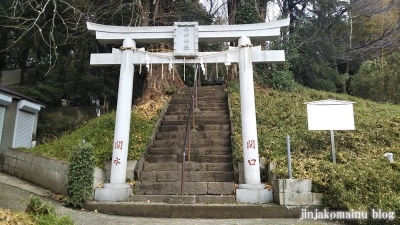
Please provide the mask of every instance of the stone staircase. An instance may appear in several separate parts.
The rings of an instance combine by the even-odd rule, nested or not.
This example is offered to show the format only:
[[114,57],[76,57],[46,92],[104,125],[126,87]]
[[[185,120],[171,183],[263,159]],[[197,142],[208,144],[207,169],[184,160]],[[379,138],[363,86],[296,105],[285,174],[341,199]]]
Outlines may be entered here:
[[[227,96],[222,86],[206,86],[198,88],[198,107],[201,111],[196,113],[195,119],[196,131],[191,131],[190,161],[186,162],[184,193],[186,197],[190,196],[189,201],[209,203],[231,202],[235,201],[234,191],[235,187],[233,173],[229,111],[228,106]],[[191,92],[192,88],[185,88],[173,96],[169,106],[157,133],[153,145],[147,152],[147,157],[140,176],[140,182],[135,184],[135,194],[130,200],[137,201],[145,200],[150,201],[162,201],[174,199],[172,196],[180,195],[181,185],[181,176],[182,156]]]

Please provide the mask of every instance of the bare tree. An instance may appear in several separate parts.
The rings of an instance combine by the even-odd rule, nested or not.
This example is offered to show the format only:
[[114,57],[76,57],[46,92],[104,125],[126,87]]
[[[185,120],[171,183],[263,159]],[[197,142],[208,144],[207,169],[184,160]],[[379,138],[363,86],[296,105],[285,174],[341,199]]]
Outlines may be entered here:
[[[108,25],[131,26],[160,26],[171,25],[176,21],[188,20],[203,23],[210,23],[210,17],[197,1],[187,1],[181,0],[171,1],[149,0],[136,0],[128,1],[122,0],[94,1],[77,0],[73,1],[59,0],[32,0],[28,1],[10,0],[4,0],[0,5],[0,37],[2,41],[0,45],[0,69],[10,69],[28,65],[36,65],[37,73],[44,77],[57,67],[60,73],[65,75],[68,66],[65,60],[59,57],[70,57],[76,64],[78,61],[76,53],[85,54],[88,60],[91,52],[110,51],[112,46],[100,46],[88,32],[86,28],[86,21]],[[165,80],[158,79],[161,75],[161,68],[154,67],[154,70],[143,74],[146,78],[143,95],[136,103],[142,103],[161,96],[168,87],[172,85],[178,88],[182,87],[183,83],[176,69],[173,77],[164,70]],[[171,45],[164,45],[164,51],[172,51]],[[142,46],[152,50],[152,46]],[[88,68],[88,64],[82,66]]]

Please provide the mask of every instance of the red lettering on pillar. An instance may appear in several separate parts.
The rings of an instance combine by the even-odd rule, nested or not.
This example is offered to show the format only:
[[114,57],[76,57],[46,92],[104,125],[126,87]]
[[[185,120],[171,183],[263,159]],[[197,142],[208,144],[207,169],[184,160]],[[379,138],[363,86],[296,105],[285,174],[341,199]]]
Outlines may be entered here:
[[117,167],[119,163],[120,164],[121,164],[120,159],[117,157],[113,162]]
[[248,160],[249,165],[252,166],[256,165],[256,159],[250,159],[252,160]]
[[119,149],[122,150],[123,142],[124,141],[116,141],[114,147],[115,149]]
[[255,149],[256,145],[255,147],[255,140],[249,140],[247,143],[247,149],[251,148]]

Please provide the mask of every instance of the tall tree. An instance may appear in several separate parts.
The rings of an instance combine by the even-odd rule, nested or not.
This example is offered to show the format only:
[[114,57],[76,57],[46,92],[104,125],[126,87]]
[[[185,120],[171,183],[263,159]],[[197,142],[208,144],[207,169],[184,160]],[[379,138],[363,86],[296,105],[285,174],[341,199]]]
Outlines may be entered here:
[[[144,17],[140,26],[162,26],[173,25],[174,22],[185,21],[191,22],[192,21],[196,21],[200,24],[212,24],[212,19],[205,9],[200,5],[198,1],[177,0],[175,1],[157,1],[141,0],[142,11],[141,13]],[[163,67],[159,65],[157,66],[153,66],[153,71],[147,71],[144,84],[143,93],[136,101],[136,104],[141,104],[153,99],[157,99],[171,86],[180,88],[184,85],[182,80],[179,76],[178,70],[175,67],[173,73],[169,72],[167,67]],[[172,51],[172,45],[162,45],[165,49],[167,51]],[[165,79],[160,79],[162,72],[166,76]],[[171,48],[165,48],[169,46]]]
[[381,59],[369,60],[364,62],[361,67],[357,74],[353,76],[351,84],[352,94],[361,97],[375,101],[380,102],[387,103],[400,104],[400,64],[399,66],[400,54],[398,53],[392,53]]
[[[119,46],[104,46],[99,44],[88,32],[86,28],[86,21],[108,25],[131,26],[160,26],[171,25],[176,21],[198,21],[202,24],[211,23],[212,21],[206,10],[196,1],[179,0],[173,1],[147,0],[137,0],[131,1],[125,0],[91,1],[77,0],[73,1],[55,0],[34,0],[30,1],[4,0],[0,5],[0,39],[5,40],[0,43],[0,69],[7,69],[18,68],[22,66],[33,66],[37,67],[38,81],[44,81],[51,80],[64,86],[76,96],[95,91],[98,95],[116,88],[118,68],[94,68],[89,66],[88,61],[91,53],[111,51],[111,47]],[[165,73],[166,79],[162,80],[156,78],[161,76],[161,69],[155,67],[153,71],[146,71],[137,78],[145,80],[144,91],[138,104],[153,98],[158,98],[171,84],[180,88],[183,84],[176,70],[174,80],[169,73]],[[102,81],[100,87],[91,84],[95,81]],[[100,78],[108,73],[107,79]],[[151,46],[143,46],[145,47],[151,50]],[[113,82],[108,79],[114,77]],[[168,47],[167,52],[172,50]]]
[[255,7],[256,11],[254,12],[256,16],[258,21],[265,21],[266,17],[267,7],[268,2],[272,0],[228,0],[226,1],[228,12],[228,18],[229,24],[238,24],[237,17],[236,15],[241,5],[245,7],[249,5]]
[[[274,2],[280,7],[283,18],[289,13],[291,20],[291,26],[287,38],[294,42],[294,46],[299,53],[298,57],[292,58],[292,68],[296,77],[297,81],[307,86],[319,89],[335,91],[335,89],[347,92],[348,77],[356,72],[363,60],[367,59],[366,57],[379,53],[379,49],[384,49],[391,48],[390,43],[396,43],[398,25],[397,23],[386,23],[391,25],[385,28],[383,32],[372,34],[366,22],[370,19],[381,13],[386,14],[389,9],[396,9],[395,5],[400,4],[395,1],[377,0],[354,0],[350,1],[332,0],[321,1],[311,0],[275,0]],[[396,21],[396,19],[391,19],[392,22]]]

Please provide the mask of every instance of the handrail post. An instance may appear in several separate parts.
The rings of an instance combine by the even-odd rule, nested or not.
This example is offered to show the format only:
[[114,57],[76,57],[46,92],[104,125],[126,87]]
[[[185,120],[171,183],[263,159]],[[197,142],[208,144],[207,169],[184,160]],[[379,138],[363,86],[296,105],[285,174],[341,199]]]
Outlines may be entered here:
[[196,129],[195,128],[195,111],[192,107],[192,130]]
[[194,78],[194,86],[193,86],[195,94],[194,99],[195,103],[195,107],[194,105],[192,109],[193,115],[193,127],[191,128],[195,129],[195,108],[197,108],[197,69],[199,68],[196,68]]
[[198,87],[202,87],[201,78],[201,73],[200,75],[201,69],[200,67],[199,70],[198,83],[197,81],[198,85]]
[[[184,185],[182,184],[184,184],[185,168],[185,150],[183,153],[182,164],[182,168],[181,183],[181,195],[183,195],[184,189]],[[184,147],[185,149],[185,146]]]
[[197,75],[197,72],[199,75],[201,70],[200,68],[196,68],[196,75],[195,79],[196,79],[195,85],[194,89],[195,87],[195,103],[194,110],[195,112],[199,112],[201,111],[198,107],[198,91],[199,81],[201,81],[201,76]]
[[187,147],[188,151],[188,160],[186,161],[190,161],[190,130],[188,133],[188,149]]
[[195,76],[196,81],[195,84],[195,104],[196,102],[195,108],[198,108],[198,104],[197,99],[198,95],[197,94],[197,80],[198,82],[197,77],[197,71],[196,69]]
[[[188,115],[185,138],[184,143],[184,149],[182,155],[182,160],[181,189],[181,195],[183,195],[184,191],[184,186],[185,168],[186,152],[188,149],[188,161],[190,161],[190,129],[189,129],[192,113],[193,115],[193,129],[195,129],[194,120],[195,95],[194,91],[198,90],[194,88],[192,90]],[[197,86],[197,78],[196,80],[197,74],[197,68],[195,71],[195,75],[194,86]]]

